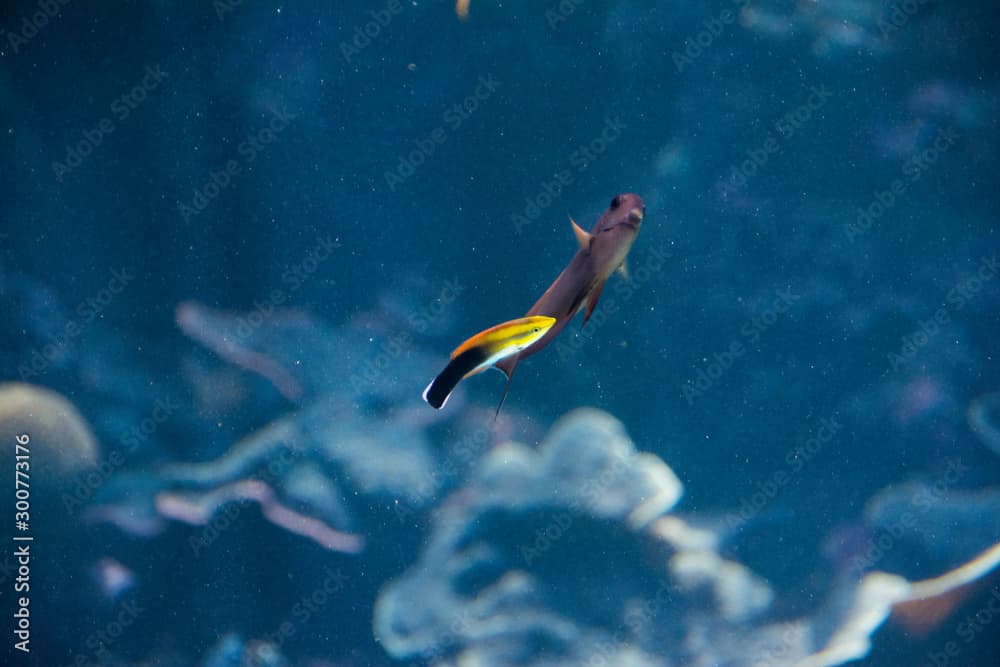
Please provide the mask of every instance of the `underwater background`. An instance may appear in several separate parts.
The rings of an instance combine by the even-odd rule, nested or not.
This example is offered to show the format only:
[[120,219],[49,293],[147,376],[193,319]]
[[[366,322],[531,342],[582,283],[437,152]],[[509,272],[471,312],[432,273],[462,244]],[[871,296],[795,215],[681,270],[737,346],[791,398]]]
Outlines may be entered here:
[[[998,222],[999,12],[990,1],[808,0],[458,2],[33,1],[0,8],[0,478],[2,665],[358,667],[364,665],[973,665],[1000,665],[1000,275]],[[419,397],[459,342],[493,324],[523,315],[577,251],[568,216],[588,230],[617,193],[639,193],[647,210],[624,276],[612,275],[590,323],[574,322],[543,352],[521,363],[500,417],[492,418],[505,381],[495,372],[468,379],[439,413]]]

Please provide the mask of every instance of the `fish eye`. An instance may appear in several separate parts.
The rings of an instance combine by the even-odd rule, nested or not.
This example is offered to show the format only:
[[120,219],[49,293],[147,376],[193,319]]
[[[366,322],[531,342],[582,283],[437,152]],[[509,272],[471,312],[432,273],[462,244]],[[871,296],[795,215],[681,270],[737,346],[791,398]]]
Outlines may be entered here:
[[610,209],[613,210],[617,209],[621,204],[621,199],[622,199],[620,195],[614,197],[610,204]]

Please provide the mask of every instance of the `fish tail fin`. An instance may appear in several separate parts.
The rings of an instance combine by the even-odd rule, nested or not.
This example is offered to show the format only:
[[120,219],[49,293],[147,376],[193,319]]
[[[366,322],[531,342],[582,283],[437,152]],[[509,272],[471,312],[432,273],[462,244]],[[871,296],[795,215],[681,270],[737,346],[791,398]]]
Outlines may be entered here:
[[544,337],[558,321],[555,317],[536,315],[516,319],[493,326],[468,339],[452,352],[450,361],[442,371],[425,389],[422,395],[425,401],[436,409],[442,408],[453,390],[462,379],[493,366],[502,371],[507,377],[508,382],[504,394],[504,399],[510,385],[510,379],[516,366],[520,352]]
[[436,409],[442,409],[452,392],[461,380],[474,371],[484,358],[484,351],[477,349],[471,349],[453,358],[439,375],[434,378],[425,389],[422,395],[426,402]]
[[442,373],[429,383],[422,395],[423,399],[430,405],[436,409],[443,408],[455,387],[461,379],[461,375],[454,378],[448,377],[444,377],[446,373]]

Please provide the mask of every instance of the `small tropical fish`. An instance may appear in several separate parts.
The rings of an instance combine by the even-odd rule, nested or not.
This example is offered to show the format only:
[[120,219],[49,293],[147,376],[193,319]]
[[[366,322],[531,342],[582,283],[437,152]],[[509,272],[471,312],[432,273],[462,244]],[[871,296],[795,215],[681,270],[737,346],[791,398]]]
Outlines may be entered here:
[[528,312],[526,316],[545,315],[557,318],[557,324],[536,342],[523,351],[498,363],[497,367],[507,375],[508,381],[500,402],[501,407],[507,394],[514,371],[520,360],[542,350],[564,328],[580,309],[586,306],[584,324],[588,321],[597,304],[606,280],[617,270],[627,277],[626,258],[634,242],[645,214],[645,204],[637,194],[625,193],[616,196],[588,234],[570,218],[570,222],[580,247],[568,265]]
[[460,20],[467,20],[469,12],[469,8],[470,0],[456,0],[456,13]]
[[450,354],[451,360],[445,368],[426,388],[423,393],[423,399],[436,409],[442,408],[459,382],[465,378],[485,370],[508,358],[521,352],[536,342],[550,330],[557,322],[556,318],[548,316],[529,316],[498,324],[475,335],[464,342]]
[[[436,408],[442,407],[450,391],[474,366],[470,366],[460,374],[458,366],[449,373],[459,354],[468,350],[470,344],[477,345],[496,336],[500,336],[505,327],[539,316],[551,319],[552,323],[529,336],[521,338],[518,345],[501,345],[502,353],[495,349],[489,354],[495,354],[483,368],[493,365],[507,375],[507,383],[497,409],[498,414],[508,393],[513,373],[520,359],[540,351],[565,327],[578,311],[586,305],[584,324],[589,319],[597,304],[606,280],[616,269],[626,275],[625,259],[634,242],[645,214],[645,204],[637,194],[625,193],[615,197],[589,233],[569,219],[580,248],[568,265],[522,319],[498,325],[472,337],[452,354],[452,362],[425,391],[424,398]],[[480,363],[489,356],[480,351]],[[440,379],[440,389],[436,386]]]

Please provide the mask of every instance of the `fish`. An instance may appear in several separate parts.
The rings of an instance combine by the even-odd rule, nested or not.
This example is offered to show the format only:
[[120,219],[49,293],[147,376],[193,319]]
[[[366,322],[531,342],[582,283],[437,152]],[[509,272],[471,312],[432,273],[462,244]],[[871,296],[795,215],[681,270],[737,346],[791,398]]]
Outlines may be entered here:
[[[570,223],[579,247],[570,262],[527,313],[524,318],[541,317],[554,318],[554,323],[533,336],[522,339],[527,345],[506,347],[501,354],[491,361],[491,365],[506,374],[507,382],[497,410],[498,414],[508,394],[515,369],[521,360],[542,350],[560,333],[581,309],[585,309],[584,324],[588,321],[597,305],[605,283],[612,273],[618,271],[627,277],[626,258],[636,238],[645,215],[645,204],[639,195],[632,193],[616,195],[589,233],[585,231],[570,217]],[[456,350],[456,354],[469,343],[483,337],[489,338],[496,329],[501,329],[511,323],[503,323],[474,336]],[[451,376],[452,388],[463,378]],[[434,393],[435,400],[440,397],[439,393]],[[435,408],[444,406],[443,400]],[[429,394],[425,390],[425,401]]]
[[529,316],[497,324],[467,339],[451,353],[449,362],[441,373],[437,375],[425,389],[422,398],[435,409],[443,408],[455,387],[462,380],[485,370],[508,358],[521,352],[544,336],[557,322],[556,318],[547,316]]

